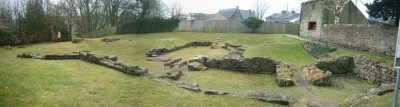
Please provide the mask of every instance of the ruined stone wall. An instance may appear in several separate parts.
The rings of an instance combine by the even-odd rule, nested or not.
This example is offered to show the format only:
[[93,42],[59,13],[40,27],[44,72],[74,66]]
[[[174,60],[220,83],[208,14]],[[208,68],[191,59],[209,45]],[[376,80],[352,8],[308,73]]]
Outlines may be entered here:
[[211,68],[223,69],[227,70],[238,71],[248,73],[275,73],[276,71],[276,67],[279,62],[276,61],[270,58],[260,57],[255,57],[247,58],[231,56],[232,55],[227,55],[221,58],[216,58],[205,56],[197,56],[189,61],[189,63],[196,62],[197,62]]
[[396,71],[391,67],[384,65],[380,64],[377,60],[367,58],[359,56],[357,56],[354,58],[355,66],[356,64],[355,73],[358,77],[368,80],[371,83],[379,85],[385,83],[395,83],[396,79]]
[[191,41],[193,42],[186,43],[182,45],[174,46],[174,47],[169,49],[167,48],[162,48],[164,47],[149,49],[145,54],[149,57],[155,57],[161,55],[167,54],[167,53],[171,52],[185,48],[197,46],[210,46],[214,43],[212,42],[207,42],[195,41]]
[[342,46],[348,48],[356,49],[360,50],[369,51],[375,53],[387,55],[394,55],[397,35],[397,28],[384,26],[372,25],[326,25],[323,29],[324,35],[322,35],[320,40],[327,43]]

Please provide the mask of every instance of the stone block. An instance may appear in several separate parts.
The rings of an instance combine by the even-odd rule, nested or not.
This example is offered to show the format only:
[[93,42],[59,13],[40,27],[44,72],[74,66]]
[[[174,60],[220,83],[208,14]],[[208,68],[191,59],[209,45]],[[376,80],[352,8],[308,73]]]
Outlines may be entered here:
[[311,66],[307,66],[303,67],[303,72],[306,76],[307,77],[308,83],[318,86],[325,86],[329,85],[328,86],[332,84],[332,73],[329,71],[323,71],[317,68],[316,66],[312,65]]
[[192,71],[204,71],[208,69],[207,67],[202,64],[201,64],[197,62],[193,62],[188,64],[188,69]]

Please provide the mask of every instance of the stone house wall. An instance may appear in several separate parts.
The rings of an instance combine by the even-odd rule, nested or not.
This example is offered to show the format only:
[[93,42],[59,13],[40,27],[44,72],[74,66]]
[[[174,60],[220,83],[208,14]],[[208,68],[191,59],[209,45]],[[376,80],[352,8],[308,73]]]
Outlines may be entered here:
[[[310,2],[306,2],[302,3],[301,9],[300,20],[300,32],[299,36],[301,37],[308,38],[316,40],[319,40],[321,34],[322,34],[321,30],[322,32],[323,18],[323,8],[324,8],[321,2],[315,1],[308,1]],[[316,22],[316,26],[315,30],[308,30],[309,22]]]
[[369,51],[375,53],[387,55],[394,55],[397,35],[397,28],[393,27],[374,25],[325,25],[323,29],[324,34],[325,35],[321,36],[320,41],[325,42],[329,44],[333,44],[342,46],[348,48],[356,49],[365,51]]
[[[314,1],[310,1],[302,3],[300,19],[300,37],[309,38],[315,40],[320,40],[324,33],[323,29],[325,24],[333,24],[334,22],[334,17],[333,12],[325,8],[324,3],[319,0],[312,0]],[[342,12],[341,16],[340,17],[340,24],[355,24],[368,25],[369,23],[368,19],[363,15],[361,11],[357,8],[353,2],[349,2]],[[316,29],[309,29],[310,23],[311,22],[315,22],[316,24]]]
[[[340,24],[359,24],[364,25],[369,24],[369,21],[357,7],[353,2],[349,2],[345,8],[344,8],[340,17]],[[334,16],[333,12],[327,9],[324,9],[323,22],[325,24],[334,24]]]

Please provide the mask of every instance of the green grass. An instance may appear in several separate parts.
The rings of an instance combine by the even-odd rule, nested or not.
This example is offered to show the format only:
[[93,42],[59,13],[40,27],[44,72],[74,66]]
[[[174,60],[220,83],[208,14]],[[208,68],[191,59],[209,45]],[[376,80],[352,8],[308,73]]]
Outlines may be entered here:
[[[281,106],[249,99],[231,96],[210,96],[200,93],[195,93],[170,85],[161,83],[142,77],[130,76],[108,68],[77,60],[58,60],[54,61],[16,58],[16,55],[28,51],[34,51],[42,54],[55,53],[63,53],[86,50],[90,50],[100,54],[111,55],[117,55],[122,63],[135,64],[143,68],[148,68],[151,73],[162,74],[166,72],[160,67],[162,63],[146,61],[145,53],[147,49],[158,47],[166,47],[168,48],[195,40],[200,41],[216,41],[219,37],[224,44],[225,42],[244,45],[248,48],[244,55],[247,57],[256,56],[271,57],[276,60],[287,63],[299,70],[301,66],[314,62],[316,59],[309,55],[301,46],[302,41],[293,40],[283,37],[279,34],[253,34],[231,33],[199,33],[177,32],[175,33],[163,33],[118,35],[112,36],[123,39],[120,41],[108,43],[101,42],[101,38],[91,39],[85,39],[85,41],[79,44],[73,44],[69,42],[53,43],[44,43],[28,45],[26,48],[15,48],[11,51],[0,48],[0,106],[119,106],[241,106],[245,107],[252,106]],[[274,74],[247,74],[216,69],[209,69],[208,71],[196,72],[186,72],[180,81],[197,82],[203,90],[212,89],[226,91],[241,92],[254,91],[273,92],[294,95],[302,104],[316,97],[310,95],[308,90],[298,85],[291,87],[278,87],[276,83]],[[362,93],[373,86],[365,81],[353,78],[349,78],[338,76],[334,78],[334,84],[338,84],[331,87],[316,87],[312,86],[311,90],[323,98],[315,100],[327,100],[337,103],[343,103],[345,98],[350,97],[355,94]],[[166,55],[172,58],[181,58],[188,59],[196,55],[201,54],[216,56],[221,56],[229,53],[225,50],[221,49],[211,49],[207,47],[200,47],[196,48],[189,48],[177,51]],[[338,54],[346,54],[357,53],[350,51],[342,51],[340,48]]]
[[94,31],[80,35],[80,37],[85,38],[96,38],[108,36],[113,35],[115,34],[117,27],[118,26],[113,26],[111,27],[105,27],[105,28]]
[[[391,107],[392,105],[394,93],[388,93],[386,94],[381,96],[377,96],[371,97],[371,98],[367,100],[363,100],[363,101],[356,105],[354,106],[357,107]],[[400,105],[400,101],[398,99],[397,106],[399,106]]]

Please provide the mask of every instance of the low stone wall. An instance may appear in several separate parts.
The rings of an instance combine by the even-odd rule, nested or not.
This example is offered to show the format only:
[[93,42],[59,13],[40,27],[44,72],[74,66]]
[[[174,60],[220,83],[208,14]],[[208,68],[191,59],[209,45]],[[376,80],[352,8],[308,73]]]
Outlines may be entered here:
[[315,62],[315,66],[323,71],[329,71],[334,74],[344,74],[353,73],[355,68],[354,60],[353,57],[345,56],[338,56],[340,57],[328,58],[322,58]]
[[322,86],[331,85],[332,83],[332,73],[329,71],[324,71],[319,69],[314,65],[308,65],[303,67],[303,71],[302,72],[304,73],[307,78],[309,84],[312,84],[318,86]]
[[189,63],[193,62],[197,62],[211,68],[225,69],[227,70],[238,71],[248,73],[275,73],[276,71],[276,66],[279,62],[276,61],[270,58],[258,57],[247,58],[231,56],[232,55],[227,55],[221,58],[216,58],[205,56],[200,55],[196,57],[190,60],[189,59]]
[[106,43],[118,41],[121,39],[119,38],[112,38],[106,37],[101,40]]
[[105,66],[109,68],[117,70],[130,75],[143,75],[147,73],[149,71],[146,69],[142,69],[135,65],[129,65],[118,62],[113,56],[108,56],[100,55],[93,53],[89,51],[81,51],[83,52],[79,52],[80,58],[82,60],[88,62],[94,63],[100,65]]
[[329,56],[333,58],[323,58],[319,59],[316,63],[311,64],[316,67],[314,68],[322,71],[328,71],[332,73],[333,74],[354,74],[354,75],[366,80],[371,83],[374,84],[378,85],[385,84],[395,83],[396,79],[396,72],[393,68],[386,65],[381,64],[380,62],[374,59],[368,58],[361,56],[349,57],[351,56]]
[[294,77],[293,73],[293,69],[291,69],[291,67],[287,64],[279,64],[278,66],[277,64],[276,79],[277,82],[280,87],[287,86],[293,86],[294,84],[293,77]]
[[396,72],[392,67],[388,67],[388,66],[380,64],[379,61],[373,59],[367,58],[361,56],[357,56],[354,58],[355,66],[355,74],[359,77],[367,80],[371,83],[379,85],[385,83],[395,83],[396,79]]
[[195,41],[191,41],[193,42],[186,43],[182,45],[174,46],[175,47],[168,49],[169,48],[158,47],[160,48],[149,49],[146,53],[145,52],[146,56],[151,57],[156,57],[160,55],[166,54],[170,52],[171,52],[185,48],[199,46],[212,46],[213,44],[213,42],[209,42]]
[[290,106],[289,105],[294,103],[297,102],[297,101],[295,97],[291,95],[286,95],[277,93],[267,94],[269,93],[259,92],[248,92],[244,94],[244,96],[252,99],[256,99],[260,101],[274,103],[284,105]]
[[378,87],[373,88],[368,91],[368,92],[356,95],[353,95],[353,97],[350,97],[345,100],[344,106],[352,107],[357,104],[375,96],[380,96],[390,92],[393,92],[395,89],[395,84],[383,84]]
[[320,40],[327,43],[332,44],[338,45],[343,47],[361,50],[368,51],[375,53],[387,55],[394,55],[397,35],[397,28],[393,27],[373,25],[325,25],[323,28],[323,35],[320,36]]
[[25,58],[34,58],[52,60],[72,59],[76,59],[100,65],[116,70],[117,70],[130,75],[137,75],[139,76],[144,75],[148,73],[148,70],[146,69],[139,68],[138,66],[134,65],[129,65],[121,63],[117,61],[118,59],[116,56],[112,55],[109,56],[105,55],[101,55],[93,53],[89,51],[80,51],[82,52],[77,52],[62,54],[52,54],[41,56],[39,54],[32,52],[27,52],[20,55],[18,55],[18,57]]
[[80,59],[81,55],[80,57],[79,53],[69,53],[63,54],[57,53],[59,54],[52,54],[44,55],[44,59],[52,60],[67,59]]

